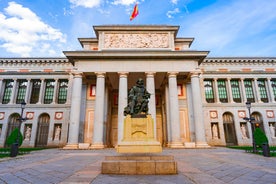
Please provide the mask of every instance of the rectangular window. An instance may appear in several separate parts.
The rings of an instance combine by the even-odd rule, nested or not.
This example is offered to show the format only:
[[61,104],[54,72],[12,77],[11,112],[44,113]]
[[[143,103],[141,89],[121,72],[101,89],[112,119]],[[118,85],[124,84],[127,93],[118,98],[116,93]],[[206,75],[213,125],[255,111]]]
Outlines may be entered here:
[[235,79],[234,79],[230,81],[232,93],[233,99],[233,101],[237,103],[241,103],[241,94],[239,85],[239,81]]
[[271,85],[274,97],[275,102],[276,100],[276,79],[272,79],[271,81]]
[[213,85],[213,81],[211,80],[204,80],[204,84],[205,96],[207,102],[210,103],[214,103],[214,98]]
[[225,103],[229,102],[228,101],[227,94],[226,84],[225,80],[219,79],[221,80],[217,80],[218,93],[220,102]]
[[27,86],[27,81],[25,80],[19,80],[18,87],[17,95],[16,99],[16,103],[19,104],[24,101],[25,101],[25,98]]
[[244,81],[244,85],[246,96],[248,102],[255,102],[253,89],[252,84],[252,80],[248,79],[245,79]]
[[31,104],[35,104],[38,103],[39,97],[40,92],[41,82],[40,80],[32,80],[32,88],[30,102]]
[[3,96],[2,103],[4,104],[8,104],[10,102],[11,98],[12,91],[14,83],[14,81],[12,80],[5,80],[5,86]]
[[266,88],[265,81],[264,79],[258,79],[257,82],[258,82],[258,86],[261,100],[263,102],[268,103],[268,97]]
[[55,85],[55,80],[46,80],[45,90],[44,99],[44,104],[49,104],[53,102],[54,89]]
[[59,81],[58,96],[58,104],[65,104],[67,99],[68,84],[68,80],[64,79],[60,80]]

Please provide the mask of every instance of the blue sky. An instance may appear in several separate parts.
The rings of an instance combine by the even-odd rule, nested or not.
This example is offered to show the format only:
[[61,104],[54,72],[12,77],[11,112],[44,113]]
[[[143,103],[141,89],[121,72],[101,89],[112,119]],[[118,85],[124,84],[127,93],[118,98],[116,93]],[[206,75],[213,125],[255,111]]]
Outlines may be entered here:
[[[178,33],[178,37],[192,37],[196,39],[190,49],[199,50],[210,51],[209,57],[276,57],[276,0],[15,0],[11,1],[7,0],[0,0],[0,57],[64,57],[62,51],[67,50],[80,50],[81,47],[76,38],[95,37],[92,26],[94,25],[119,24],[128,24],[132,25],[141,24],[154,24],[179,25],[180,29]],[[132,21],[128,20],[136,2],[138,3],[139,15]]]

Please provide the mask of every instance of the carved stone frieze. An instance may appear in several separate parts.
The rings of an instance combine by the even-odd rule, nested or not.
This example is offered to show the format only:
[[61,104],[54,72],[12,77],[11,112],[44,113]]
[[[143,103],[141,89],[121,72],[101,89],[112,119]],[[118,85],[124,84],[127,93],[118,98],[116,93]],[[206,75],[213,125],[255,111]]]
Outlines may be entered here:
[[169,35],[166,33],[126,33],[124,34],[120,33],[106,33],[104,36],[104,48],[169,48]]

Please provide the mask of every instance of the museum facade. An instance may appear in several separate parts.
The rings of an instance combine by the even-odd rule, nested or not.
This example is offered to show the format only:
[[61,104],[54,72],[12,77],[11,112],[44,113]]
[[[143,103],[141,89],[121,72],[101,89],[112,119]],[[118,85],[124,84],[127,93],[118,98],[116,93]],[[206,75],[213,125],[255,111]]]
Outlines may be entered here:
[[[240,145],[252,145],[252,128],[260,127],[268,138],[270,145],[276,145],[275,129],[276,125],[276,57],[262,57],[258,58],[238,57],[233,58],[223,57],[208,57],[209,51],[198,51],[189,49],[194,39],[177,37],[179,26],[159,25],[102,25],[94,27],[96,38],[78,38],[83,50],[73,51],[64,51],[65,58],[0,58],[0,147],[4,147],[7,138],[15,128],[19,126],[18,118],[21,114],[20,102],[25,101],[26,105],[23,115],[27,120],[22,123],[23,147],[63,147],[67,149],[101,149],[107,147],[116,147],[122,139],[124,115],[124,109],[127,105],[128,90],[135,85],[138,78],[142,78],[148,91],[151,95],[148,105],[149,111],[154,121],[154,137],[160,142],[163,147],[180,148],[197,148],[213,146]],[[251,117],[256,119],[250,123],[245,120],[249,115],[245,102],[251,102]]]

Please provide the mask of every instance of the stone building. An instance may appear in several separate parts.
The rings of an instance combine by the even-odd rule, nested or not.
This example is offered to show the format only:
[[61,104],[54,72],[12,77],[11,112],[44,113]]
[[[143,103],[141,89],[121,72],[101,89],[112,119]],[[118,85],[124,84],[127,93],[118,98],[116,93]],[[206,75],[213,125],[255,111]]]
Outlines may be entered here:
[[24,147],[63,147],[69,149],[92,149],[110,147],[115,147],[122,138],[124,116],[123,111],[127,104],[128,91],[136,82],[138,78],[144,79],[147,90],[151,93],[149,105],[149,112],[154,120],[155,137],[164,147],[183,148],[234,145],[252,145],[252,125],[242,118],[249,117],[245,102],[252,102],[251,112],[254,119],[254,126],[258,126],[265,132],[271,145],[276,145],[275,131],[276,123],[276,72],[275,68],[276,58],[207,58],[209,51],[198,51],[189,49],[194,38],[181,38],[176,36],[180,26],[156,25],[106,25],[94,27],[96,38],[78,38],[83,49],[78,51],[64,51],[65,58],[0,58],[0,147],[5,147],[5,141],[14,128],[19,126],[18,119],[21,113],[20,104],[23,100],[27,103],[23,116],[29,118],[21,125],[21,131],[24,137],[27,131],[32,131],[23,142]]

